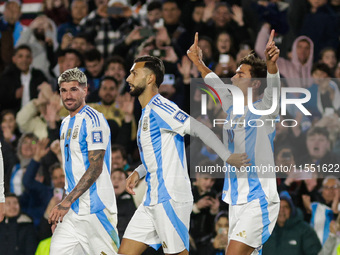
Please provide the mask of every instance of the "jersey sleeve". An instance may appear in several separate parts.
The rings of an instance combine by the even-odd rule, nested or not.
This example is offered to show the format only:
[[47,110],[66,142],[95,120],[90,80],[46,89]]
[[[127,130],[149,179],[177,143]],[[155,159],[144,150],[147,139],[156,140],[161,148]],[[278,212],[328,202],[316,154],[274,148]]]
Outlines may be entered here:
[[169,101],[157,101],[159,102],[154,102],[152,109],[153,114],[152,115],[155,121],[157,121],[158,125],[163,129],[177,133],[184,137],[185,133],[185,129],[186,130],[191,127],[190,126],[189,114],[188,114],[182,110],[175,104]]
[[110,137],[110,130],[106,120],[101,113],[97,113],[97,114],[94,113],[92,117],[90,117],[86,118],[86,125],[87,135],[86,139],[88,147],[88,151],[97,150],[106,150],[108,144],[111,138]]

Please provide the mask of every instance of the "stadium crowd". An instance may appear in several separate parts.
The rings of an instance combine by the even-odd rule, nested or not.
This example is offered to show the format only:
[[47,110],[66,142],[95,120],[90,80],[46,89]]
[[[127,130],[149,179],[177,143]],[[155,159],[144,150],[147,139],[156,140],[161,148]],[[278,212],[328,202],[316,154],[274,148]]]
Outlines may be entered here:
[[[123,236],[125,229],[135,210],[142,202],[146,187],[145,181],[141,181],[135,189],[136,195],[132,196],[125,191],[126,178],[140,162],[136,141],[136,136],[141,110],[139,103],[129,93],[129,86],[125,80],[135,57],[152,55],[163,59],[166,74],[159,90],[161,95],[175,102],[181,108],[197,118],[200,114],[200,89],[190,89],[191,78],[199,78],[199,72],[185,54],[192,43],[195,32],[199,32],[199,46],[203,52],[204,62],[221,78],[231,78],[236,72],[237,63],[252,50],[262,59],[271,28],[276,30],[275,41],[281,52],[278,62],[283,87],[306,88],[311,94],[311,99],[304,105],[312,115],[305,115],[294,107],[287,107],[288,113],[277,122],[274,143],[275,164],[279,166],[294,166],[303,170],[278,173],[277,186],[281,202],[279,216],[272,235],[264,246],[262,254],[331,255],[340,254],[340,42],[340,0],[220,0],[162,1],[140,0],[9,0],[0,4],[0,96],[1,128],[0,137],[4,161],[6,201],[5,219],[0,225],[1,254],[47,254],[52,232],[47,220],[53,207],[61,201],[65,182],[59,140],[60,122],[69,114],[61,103],[57,82],[57,77],[67,69],[78,67],[87,75],[89,90],[86,103],[105,115],[111,130],[112,156],[112,170],[111,177],[117,201],[119,238]],[[208,173],[193,173],[194,165],[207,166],[222,163],[210,148],[197,141],[186,141],[194,204],[190,224],[190,255],[224,255],[228,234],[228,206],[221,200],[223,180]],[[220,105],[208,104],[209,117],[221,119],[225,117]],[[162,254],[162,248],[157,252],[150,248],[144,254]],[[210,120],[198,117],[206,126],[213,127]],[[299,98],[298,94],[291,94],[290,98]],[[223,132],[217,127],[215,131],[219,135]],[[281,123],[296,123],[296,125],[282,125]]]

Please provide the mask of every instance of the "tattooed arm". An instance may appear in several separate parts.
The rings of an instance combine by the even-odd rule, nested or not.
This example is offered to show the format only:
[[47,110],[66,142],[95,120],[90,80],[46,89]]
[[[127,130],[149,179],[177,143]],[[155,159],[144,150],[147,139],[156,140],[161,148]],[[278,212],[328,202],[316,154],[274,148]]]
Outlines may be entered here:
[[89,167],[81,178],[78,183],[70,193],[65,197],[63,201],[54,207],[50,214],[49,219],[49,223],[56,224],[60,220],[62,223],[63,218],[69,210],[73,202],[74,202],[86,191],[90,188],[97,179],[102,172],[103,164],[103,159],[105,154],[105,150],[92,150],[94,151],[89,151],[88,156],[90,165]]

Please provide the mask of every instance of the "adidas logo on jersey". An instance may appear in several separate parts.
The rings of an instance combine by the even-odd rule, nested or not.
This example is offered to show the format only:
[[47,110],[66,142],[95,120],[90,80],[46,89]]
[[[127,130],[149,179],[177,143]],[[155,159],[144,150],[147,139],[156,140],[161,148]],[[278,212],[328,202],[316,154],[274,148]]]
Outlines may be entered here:
[[241,231],[243,232],[239,232],[239,233],[235,235],[242,237],[242,238],[246,238],[247,236],[246,235],[246,231]]
[[108,255],[106,253],[102,251],[100,254],[101,255]]
[[168,248],[165,242],[163,241],[162,245],[163,249]]

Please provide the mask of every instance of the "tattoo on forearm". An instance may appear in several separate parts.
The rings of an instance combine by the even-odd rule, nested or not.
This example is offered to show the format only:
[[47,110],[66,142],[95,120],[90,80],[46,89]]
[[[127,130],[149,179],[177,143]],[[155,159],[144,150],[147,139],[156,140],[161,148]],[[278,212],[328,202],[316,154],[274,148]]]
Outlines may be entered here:
[[59,211],[60,210],[67,210],[70,208],[66,207],[65,207],[60,204],[58,206]]
[[90,165],[83,176],[81,178],[76,186],[70,193],[67,197],[66,200],[72,203],[80,197],[84,192],[90,188],[97,179],[101,173],[102,171],[104,155],[105,155],[105,151],[103,150],[94,150],[96,151],[91,151],[88,153],[88,157]]

